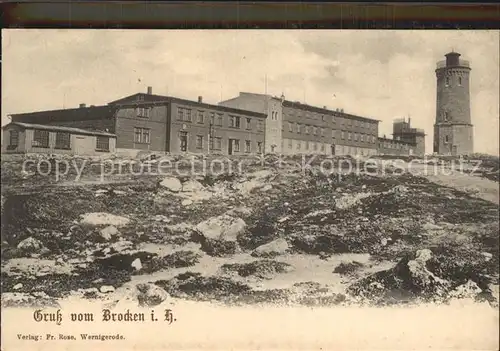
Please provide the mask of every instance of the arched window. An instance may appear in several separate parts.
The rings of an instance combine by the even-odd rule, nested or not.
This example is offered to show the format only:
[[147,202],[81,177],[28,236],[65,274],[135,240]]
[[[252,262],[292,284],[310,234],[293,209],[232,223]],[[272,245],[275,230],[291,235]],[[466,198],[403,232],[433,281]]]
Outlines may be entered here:
[[443,117],[444,121],[448,121],[448,114],[445,110],[443,113]]
[[449,137],[447,134],[445,137],[445,143],[448,143],[449,141]]
[[448,86],[450,85],[450,78],[448,77],[446,77],[445,85]]
[[462,77],[458,77],[458,84],[461,85],[462,85]]

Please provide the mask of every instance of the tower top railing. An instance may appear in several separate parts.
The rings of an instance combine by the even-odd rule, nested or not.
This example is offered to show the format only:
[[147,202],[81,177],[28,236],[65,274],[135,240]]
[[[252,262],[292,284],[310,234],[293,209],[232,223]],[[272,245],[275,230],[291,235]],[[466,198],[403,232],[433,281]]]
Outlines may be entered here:
[[[446,62],[446,60],[441,60],[443,61],[438,61],[436,66],[437,68],[438,69],[447,67]],[[469,61],[460,59],[459,62],[459,66],[465,67],[469,67],[470,69],[470,65]]]

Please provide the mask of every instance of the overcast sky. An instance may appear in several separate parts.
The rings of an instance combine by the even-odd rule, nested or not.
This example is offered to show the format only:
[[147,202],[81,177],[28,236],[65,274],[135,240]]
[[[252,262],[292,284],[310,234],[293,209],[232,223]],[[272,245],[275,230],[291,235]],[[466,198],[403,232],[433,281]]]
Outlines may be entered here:
[[475,151],[498,154],[499,136],[499,31],[378,31],[324,30],[294,31],[255,30],[235,31],[91,30],[2,30],[2,125],[8,122],[7,114],[49,109],[77,107],[79,103],[99,105],[138,92],[146,92],[147,86],[153,86],[153,92],[194,100],[201,94],[205,102],[214,103],[237,96],[240,91],[265,93],[267,73],[267,93],[279,96],[283,92],[288,99],[331,108],[342,108],[347,112],[381,120],[379,135],[392,133],[392,119],[411,116],[413,127],[426,129],[426,152],[432,152],[432,136],[436,99],[435,64],[453,49],[462,54],[462,59],[471,61],[471,107],[475,138]]

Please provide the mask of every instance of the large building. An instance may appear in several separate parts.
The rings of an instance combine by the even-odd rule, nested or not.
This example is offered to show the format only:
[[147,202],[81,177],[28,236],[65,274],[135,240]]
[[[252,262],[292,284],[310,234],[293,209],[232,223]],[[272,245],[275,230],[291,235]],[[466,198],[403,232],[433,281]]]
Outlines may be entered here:
[[264,151],[266,120],[266,115],[250,111],[203,103],[201,96],[195,101],[152,94],[152,89],[148,88],[148,93],[139,93],[111,102],[107,105],[86,107],[82,103],[79,108],[10,115],[13,122],[80,128],[90,131],[100,131],[116,135],[116,152],[133,155],[141,151],[166,152],[176,153],[183,152],[201,153],[240,154],[260,153]]
[[[318,107],[265,94],[241,93],[235,98],[221,102],[217,105],[205,104],[201,96],[195,101],[153,94],[150,86],[146,93],[137,93],[111,102],[103,106],[87,106],[82,104],[77,108],[17,114],[10,115],[13,122],[3,127],[7,148],[3,148],[3,152],[56,152],[82,154],[99,154],[105,152],[114,152],[134,156],[141,152],[195,153],[237,155],[268,153],[297,154],[349,155],[369,156],[379,154],[410,155],[414,154],[423,155],[425,133],[419,129],[411,128],[409,121],[396,121],[393,126],[393,139],[378,138],[379,120],[346,113],[340,109],[332,110],[325,107]],[[104,138],[109,138],[110,147],[102,148]],[[86,130],[88,136],[85,144],[79,141]],[[21,132],[23,137],[16,136],[16,131]],[[64,148],[58,147],[64,139]]]
[[279,97],[273,97],[269,95],[241,92],[237,97],[220,102],[219,105],[235,108],[246,109],[267,114],[266,139],[266,152],[277,152],[285,154],[317,154],[356,155],[373,155],[377,153],[378,120],[345,113],[341,110],[331,110],[324,107],[317,107],[294,101],[286,100],[284,96]]
[[437,86],[436,113],[434,128],[434,152],[438,154],[447,155],[463,155],[473,153],[473,126],[471,122],[470,103],[470,93],[469,76],[471,69],[468,61],[460,59],[460,54],[455,52],[451,52],[445,55],[446,60],[438,62],[436,70]]

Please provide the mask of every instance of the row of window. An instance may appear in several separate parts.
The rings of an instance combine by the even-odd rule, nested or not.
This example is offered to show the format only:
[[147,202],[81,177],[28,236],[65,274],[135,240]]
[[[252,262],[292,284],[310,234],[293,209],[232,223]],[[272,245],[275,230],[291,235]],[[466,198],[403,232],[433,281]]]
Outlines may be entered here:
[[[177,111],[177,120],[185,122],[193,122],[191,109],[179,107]],[[209,120],[211,125],[216,126],[222,127],[224,117],[222,113],[209,112]],[[242,119],[240,116],[229,115],[228,125],[230,128],[241,129],[242,125]],[[196,114],[196,123],[203,124],[205,123],[205,111],[198,110]],[[245,123],[245,130],[252,130],[252,118],[246,118],[243,119]],[[263,131],[264,127],[264,124],[262,120],[256,120],[256,129],[259,131]]]
[[[32,147],[45,148],[49,148],[49,131],[45,130],[34,129],[33,134]],[[54,149],[62,149],[71,150],[71,134],[68,132],[55,132],[56,135]],[[97,151],[109,151],[109,137],[97,136],[96,147]],[[19,144],[19,133],[15,130],[11,130],[9,134],[9,148],[16,148]]]
[[[326,144],[318,142],[288,139],[287,145],[289,150],[290,149],[294,149],[294,144],[296,150],[312,150],[317,151],[318,149],[323,152],[325,151],[326,145]],[[282,140],[282,148],[284,143]]]
[[[294,123],[288,121],[288,131],[292,133],[295,132],[300,135],[304,130],[304,134],[308,134],[319,135],[323,137],[325,133],[325,129],[321,127],[312,126],[308,125],[304,125],[296,123],[294,129]],[[362,141],[370,142],[375,143],[375,136],[366,135],[362,133],[359,133],[360,139]],[[335,138],[336,131],[332,129],[332,138]],[[354,133],[354,140],[358,140],[358,133]],[[344,135],[345,131],[341,131],[342,139],[344,139]],[[348,132],[348,138],[350,141],[351,139],[350,134],[351,136],[351,132]]]
[[[372,130],[376,130],[377,123],[366,122],[358,120],[342,118],[340,120],[340,125],[344,126],[352,126]],[[327,116],[323,115],[320,116],[313,113],[301,112],[297,111],[297,114],[293,109],[288,112],[292,116],[296,116],[299,118],[310,118],[316,120],[320,120],[320,117],[323,122],[327,122]],[[335,116],[331,116],[332,123],[336,121]]]
[[[211,139],[210,146],[212,150],[222,150],[222,137],[213,137]],[[202,135],[196,135],[195,144],[197,149],[205,149],[205,141],[204,143],[205,137]],[[228,142],[232,143],[232,150],[235,152],[240,152],[241,148],[240,139],[228,139]],[[245,140],[244,147],[244,152],[249,153],[251,152],[251,140]],[[258,153],[259,152],[260,154],[263,150],[263,142],[257,142],[256,144]]]
[[306,134],[310,134],[312,132],[313,135],[318,135],[318,131],[321,136],[324,136],[324,128],[321,127],[319,128],[315,126],[305,125],[304,125],[297,123],[296,122],[295,129],[294,131],[294,126],[292,122],[288,122],[288,132],[292,132],[296,131],[297,134],[301,134],[303,130],[305,135]]
[[383,142],[382,144],[383,148],[390,149],[395,149],[408,150],[409,148],[410,147],[406,144],[395,143],[387,142]]
[[341,139],[346,139],[346,135],[347,136],[347,140],[362,141],[360,142],[375,143],[376,141],[376,137],[372,135],[370,135],[359,133],[354,133],[343,131],[341,131]]
[[[45,130],[39,130],[35,129],[33,134],[33,138],[32,145],[34,147],[49,148],[49,131]],[[66,132],[56,132],[55,149],[70,149],[70,133]]]

